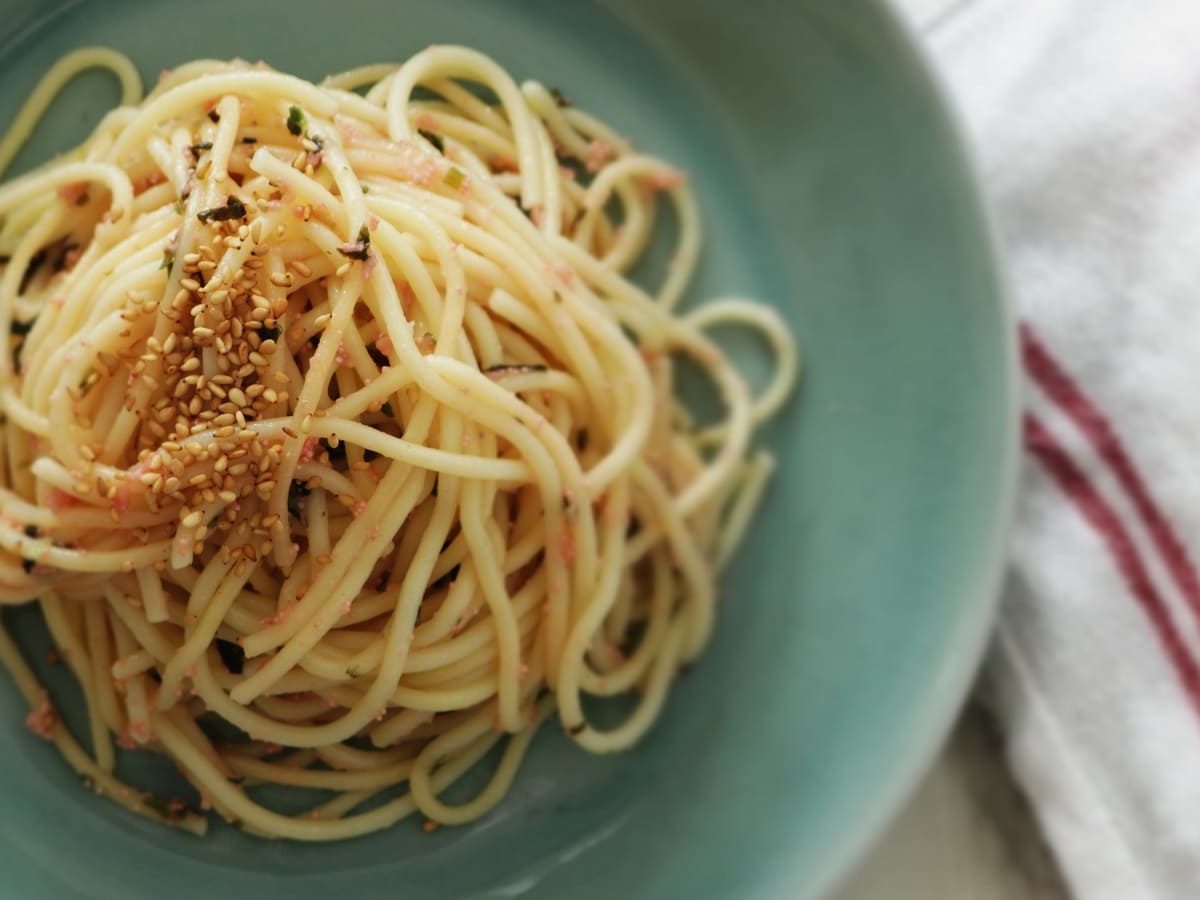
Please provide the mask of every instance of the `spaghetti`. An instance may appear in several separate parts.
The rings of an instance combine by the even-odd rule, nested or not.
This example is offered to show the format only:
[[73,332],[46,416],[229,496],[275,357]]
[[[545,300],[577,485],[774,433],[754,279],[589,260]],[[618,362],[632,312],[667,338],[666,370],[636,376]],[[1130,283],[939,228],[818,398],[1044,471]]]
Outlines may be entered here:
[[[0,167],[7,166],[58,91],[84,68],[108,67],[121,79],[123,99],[78,149],[0,187],[0,597],[0,603],[36,602],[87,703],[90,740],[73,737],[10,636],[0,628],[0,657],[31,705],[29,721],[97,791],[138,812],[200,832],[208,818],[181,800],[167,803],[132,790],[116,776],[116,745],[165,753],[196,788],[203,807],[257,835],[316,841],[360,836],[418,812],[431,825],[471,822],[501,801],[537,728],[553,713],[578,745],[599,754],[629,748],[654,724],[677,670],[703,649],[714,626],[716,571],[739,541],[772,467],[750,444],[754,429],[783,405],[796,375],[797,355],[787,329],[768,307],[731,299],[678,313],[700,249],[700,219],[683,175],[534,81],[518,84],[486,55],[439,45],[397,66],[365,66],[315,84],[256,65],[198,60],[166,73],[144,100],[133,64],[109,50],[78,50],[49,71],[0,145]],[[705,330],[721,323],[754,328],[774,347],[776,378],[757,399]],[[687,356],[711,378],[726,410],[719,425],[698,430],[674,392],[677,356]],[[664,197],[674,207],[679,237],[662,286],[650,294],[627,277],[657,234]],[[637,691],[631,714],[613,730],[589,722],[583,699]],[[258,785],[327,791],[326,799],[299,814],[285,814],[262,798]],[[500,744],[485,788],[458,805],[442,794]]]

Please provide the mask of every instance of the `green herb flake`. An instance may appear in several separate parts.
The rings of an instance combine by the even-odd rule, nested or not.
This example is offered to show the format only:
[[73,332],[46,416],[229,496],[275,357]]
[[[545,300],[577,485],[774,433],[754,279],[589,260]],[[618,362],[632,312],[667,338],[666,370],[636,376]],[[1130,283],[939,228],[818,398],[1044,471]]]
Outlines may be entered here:
[[163,259],[160,268],[164,270],[170,271],[173,267],[175,259],[174,254],[170,249],[164,251]]
[[359,230],[357,242],[343,245],[339,248],[339,252],[348,258],[363,261],[367,260],[369,255],[371,242],[370,233],[369,229],[364,225]]
[[299,137],[304,131],[306,123],[306,118],[304,113],[298,106],[290,106],[286,124],[290,134]]
[[445,174],[443,178],[443,182],[452,189],[456,190],[460,188],[465,180],[465,175],[462,170],[456,167],[451,167]]
[[203,210],[196,215],[201,223],[217,222],[242,219],[247,217],[247,208],[236,196],[230,195],[225,206]]

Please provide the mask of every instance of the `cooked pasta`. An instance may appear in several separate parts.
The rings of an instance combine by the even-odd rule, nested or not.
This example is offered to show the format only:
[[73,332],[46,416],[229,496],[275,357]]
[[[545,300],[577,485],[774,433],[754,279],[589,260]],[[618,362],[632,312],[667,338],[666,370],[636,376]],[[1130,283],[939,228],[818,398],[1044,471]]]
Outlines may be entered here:
[[[90,724],[85,741],[71,734],[9,634],[0,629],[0,657],[31,705],[29,721],[97,791],[138,812],[201,832],[208,819],[188,798],[149,798],[116,777],[117,746],[166,754],[196,789],[199,805],[257,835],[316,841],[359,836],[416,813],[430,825],[471,822],[502,800],[539,725],[552,716],[580,747],[600,754],[628,749],[654,724],[678,670],[702,651],[714,627],[717,572],[740,540],[772,468],[770,458],[750,445],[757,426],[781,408],[796,376],[797,353],[782,320],[766,305],[729,299],[680,310],[700,249],[700,219],[685,175],[532,80],[520,84],[488,57],[464,47],[434,46],[398,66],[365,66],[314,84],[256,64],[197,60],[166,73],[144,99],[134,65],[111,50],[84,49],[48,72],[0,146],[0,169],[9,164],[63,84],[88,67],[111,68],[124,95],[79,148],[0,186],[0,603],[37,603],[57,649],[82,689]],[[774,350],[775,378],[757,397],[707,332],[714,324],[754,328]],[[697,427],[675,392],[678,357],[706,372],[725,412],[717,425]],[[661,228],[665,203],[673,208],[677,241],[661,285],[647,290],[629,276]],[[325,790],[323,801],[296,815],[268,804],[256,785]],[[632,696],[623,724],[604,730],[588,720],[585,697]],[[485,788],[456,804],[442,795],[496,747]]]

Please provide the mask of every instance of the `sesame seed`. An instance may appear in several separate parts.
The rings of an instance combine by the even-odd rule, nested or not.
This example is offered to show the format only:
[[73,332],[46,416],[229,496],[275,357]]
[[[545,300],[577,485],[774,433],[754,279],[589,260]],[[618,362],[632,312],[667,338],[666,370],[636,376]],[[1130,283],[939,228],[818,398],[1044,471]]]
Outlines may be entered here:
[[188,278],[184,278],[179,281],[181,287],[187,291],[192,292],[199,291],[200,287],[199,282],[194,279]]
[[348,262],[343,262],[335,271],[335,275],[339,277],[343,277],[351,270],[351,264]]
[[291,287],[293,280],[290,274],[277,272],[271,274],[269,279],[272,284],[283,287]]
[[181,520],[181,525],[186,528],[193,528],[201,524],[203,519],[202,513],[198,510],[185,514]]

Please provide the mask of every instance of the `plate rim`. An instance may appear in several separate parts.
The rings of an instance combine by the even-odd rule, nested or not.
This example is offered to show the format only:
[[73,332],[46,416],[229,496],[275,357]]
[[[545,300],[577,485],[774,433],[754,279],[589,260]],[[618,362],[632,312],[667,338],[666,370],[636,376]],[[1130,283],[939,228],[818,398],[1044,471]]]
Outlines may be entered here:
[[990,523],[988,563],[979,570],[974,591],[963,593],[957,643],[950,644],[939,666],[941,676],[924,695],[923,721],[915,715],[910,718],[912,738],[902,747],[880,799],[858,823],[854,832],[828,855],[820,873],[783,859],[755,890],[755,896],[764,900],[814,900],[829,897],[845,884],[903,811],[939,757],[978,677],[998,618],[1019,489],[1021,395],[1015,294],[1004,260],[996,211],[990,201],[980,157],[963,113],[916,25],[899,7],[898,0],[872,0],[898,52],[906,54],[921,87],[950,135],[945,148],[955,156],[964,180],[966,198],[979,227],[984,271],[992,283],[995,307],[1005,327],[997,337],[1003,370],[996,373],[998,387],[1003,393],[998,414],[1003,436],[996,482],[998,499]]

